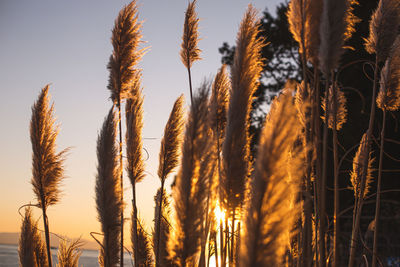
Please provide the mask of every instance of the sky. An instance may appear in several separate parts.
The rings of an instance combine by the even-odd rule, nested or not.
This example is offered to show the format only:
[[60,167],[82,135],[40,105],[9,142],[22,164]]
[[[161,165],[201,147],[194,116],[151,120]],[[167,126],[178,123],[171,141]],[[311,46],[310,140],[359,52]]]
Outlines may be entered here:
[[[130,1],[122,0],[34,0],[0,0],[0,6],[0,138],[0,232],[18,232],[22,222],[17,208],[28,203],[36,203],[31,184],[31,145],[29,135],[29,124],[32,106],[40,91],[46,84],[50,84],[50,93],[60,131],[57,141],[58,151],[71,147],[65,163],[66,175],[62,188],[63,192],[59,203],[48,208],[50,231],[73,238],[81,236],[90,240],[89,233],[100,230],[95,207],[96,141],[102,122],[112,104],[107,86],[109,73],[106,68],[112,49],[110,41],[111,31],[118,13]],[[149,50],[139,65],[143,73],[142,83],[144,98],[144,146],[149,155],[146,161],[146,177],[137,187],[137,197],[139,214],[149,231],[152,226],[155,193],[160,184],[157,174],[159,149],[164,127],[175,100],[182,94],[190,101],[187,72],[180,60],[179,53],[187,0],[139,0],[139,19],[143,21],[143,39]],[[221,64],[221,56],[218,51],[223,42],[234,44],[239,24],[249,3],[253,4],[259,11],[261,16],[266,7],[272,12],[281,0],[198,0],[196,9],[200,18],[199,29],[201,39],[199,43],[202,60],[194,63],[192,69],[193,88],[198,87],[203,80],[213,78]],[[131,189],[129,180],[125,178],[125,217],[130,218]],[[35,218],[40,219],[40,212],[35,211]],[[169,177],[166,183],[171,184],[173,178]],[[130,239],[128,233],[124,239]]]

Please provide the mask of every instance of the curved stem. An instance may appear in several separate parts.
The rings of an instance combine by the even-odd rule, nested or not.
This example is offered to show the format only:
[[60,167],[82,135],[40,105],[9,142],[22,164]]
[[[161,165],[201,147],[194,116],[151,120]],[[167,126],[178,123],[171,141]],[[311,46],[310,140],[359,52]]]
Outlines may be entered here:
[[378,173],[377,190],[376,203],[375,220],[374,241],[373,246],[373,250],[372,267],[376,267],[377,260],[378,246],[378,231],[379,221],[380,209],[381,187],[381,181],[382,171],[383,159],[384,141],[385,129],[386,115],[386,111],[387,110],[383,109],[383,123],[381,133],[381,140],[380,151],[379,162]]

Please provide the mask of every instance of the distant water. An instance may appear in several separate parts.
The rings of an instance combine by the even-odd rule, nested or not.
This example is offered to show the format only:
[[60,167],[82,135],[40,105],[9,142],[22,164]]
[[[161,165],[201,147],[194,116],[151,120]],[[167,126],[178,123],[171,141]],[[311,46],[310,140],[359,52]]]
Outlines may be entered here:
[[[0,244],[0,267],[19,267],[18,245],[8,245]],[[79,262],[79,266],[90,267],[99,267],[98,260],[98,251],[90,250],[83,250]],[[124,258],[124,266],[132,266],[129,254],[126,254]],[[56,255],[57,253],[57,249],[52,249],[53,264],[57,263],[57,259]]]

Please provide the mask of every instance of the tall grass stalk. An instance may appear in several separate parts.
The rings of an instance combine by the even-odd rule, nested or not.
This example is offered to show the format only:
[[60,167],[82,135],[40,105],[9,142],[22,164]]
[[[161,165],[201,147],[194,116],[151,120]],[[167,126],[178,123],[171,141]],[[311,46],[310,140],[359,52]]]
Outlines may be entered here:
[[37,100],[32,107],[32,115],[30,125],[30,135],[33,153],[32,156],[32,177],[31,181],[39,206],[42,210],[48,261],[49,266],[52,266],[52,261],[50,248],[49,223],[47,215],[47,208],[51,205],[55,204],[59,201],[60,193],[60,185],[64,175],[64,169],[63,165],[66,150],[56,153],[56,140],[58,133],[58,129],[54,129],[54,125],[55,121],[53,113],[54,109],[53,105],[49,106],[49,97],[48,93],[49,85],[46,85],[42,90]]
[[[123,201],[123,176],[122,133],[121,108],[121,102],[129,96],[131,87],[138,83],[138,79],[140,78],[140,72],[136,67],[136,65],[143,55],[144,50],[139,50],[138,47],[141,41],[141,24],[138,20],[136,0],[134,0],[121,10],[115,22],[111,40],[113,47],[113,52],[111,56],[107,67],[110,71],[108,88],[111,93],[111,97],[118,110],[119,140],[120,177],[121,195],[121,204]],[[124,240],[123,227],[124,221],[123,208],[120,215],[121,234],[120,249],[121,247],[120,261],[120,266],[123,267],[123,254],[124,248],[123,244]]]
[[164,189],[165,181],[169,174],[175,169],[178,164],[180,148],[182,141],[182,135],[184,123],[183,112],[183,106],[184,98],[182,94],[175,102],[164,131],[164,135],[161,141],[161,147],[159,157],[159,162],[158,175],[161,181],[160,196],[156,205],[157,213],[158,215],[155,220],[156,237],[155,238],[155,252],[156,266],[164,266],[159,263],[165,261],[165,259],[160,260],[160,248],[161,231],[162,217],[162,213],[164,201]]
[[76,239],[78,240],[68,242],[64,240],[60,242],[58,251],[57,255],[58,263],[57,267],[79,267],[79,259],[82,253],[80,249],[83,244],[80,239]]

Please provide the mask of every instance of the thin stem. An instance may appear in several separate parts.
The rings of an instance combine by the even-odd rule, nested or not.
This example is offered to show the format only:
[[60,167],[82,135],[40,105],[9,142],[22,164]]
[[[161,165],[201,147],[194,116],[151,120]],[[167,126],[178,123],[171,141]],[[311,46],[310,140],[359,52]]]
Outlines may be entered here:
[[[192,87],[191,72],[190,67],[187,68],[188,72],[189,82],[190,92],[191,106],[193,103],[193,98]],[[188,65],[189,67],[189,64]]]
[[385,133],[386,115],[386,111],[387,110],[383,109],[383,123],[381,133],[380,155],[379,158],[378,176],[377,187],[376,205],[375,218],[375,224],[374,237],[373,250],[372,267],[376,267],[377,265],[378,242],[378,232],[379,220],[380,210],[381,188],[381,181],[383,162],[384,139]]
[[47,249],[48,265],[50,267],[52,267],[52,265],[51,249],[50,245],[49,228],[48,219],[46,213],[46,209],[44,199],[44,197],[42,197],[42,201],[41,202],[42,206],[43,220],[45,230],[46,248]]
[[135,180],[133,184],[132,182],[132,194],[133,192],[132,200],[133,218],[132,217],[133,231],[133,238],[134,252],[133,250],[134,256],[134,263],[136,267],[139,266],[138,244],[137,220],[137,216],[136,197],[136,182]]
[[156,251],[156,267],[160,266],[159,257],[160,245],[161,227],[162,209],[163,201],[164,185],[165,179],[162,178],[161,181],[161,185],[160,200],[158,204],[158,213],[157,228],[155,229],[158,229],[157,237],[156,237],[157,239],[156,244],[157,242]]
[[375,113],[375,105],[376,93],[378,74],[378,60],[376,55],[375,64],[374,74],[373,89],[371,103],[371,109],[370,114],[369,127],[367,131],[366,144],[366,156],[363,163],[363,167],[361,181],[360,189],[359,196],[360,194],[359,200],[357,204],[356,210],[355,221],[353,227],[351,242],[350,250],[350,254],[348,267],[353,267],[355,262],[356,245],[357,241],[362,209],[363,201],[363,196],[365,188],[367,171],[369,158],[371,138],[373,130],[374,125]]
[[[122,204],[123,202],[123,169],[122,140],[122,132],[121,105],[121,98],[119,93],[118,96],[118,101],[117,105],[118,109],[119,127],[119,149],[120,169],[120,190],[121,188],[120,196],[120,200]],[[120,247],[120,266],[123,267],[123,263],[124,247],[123,245],[124,241],[124,219],[123,208],[122,208],[120,216],[120,226],[121,230]]]

